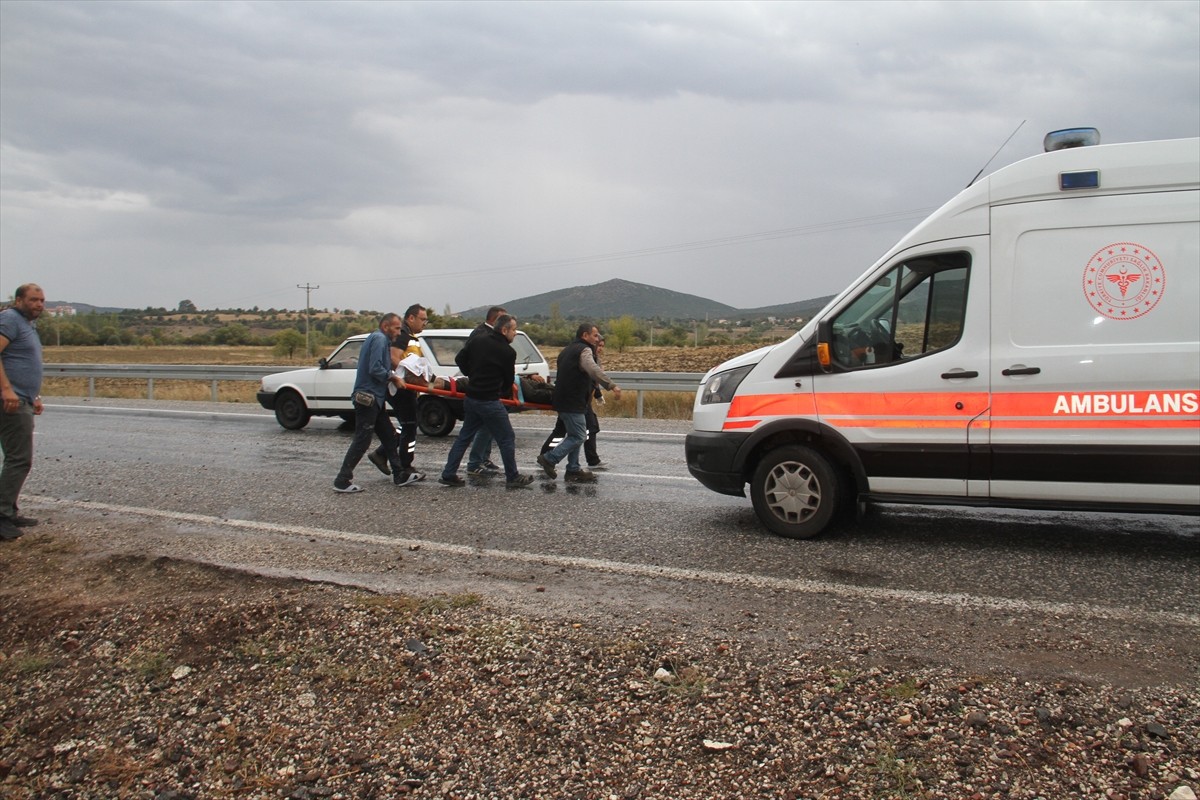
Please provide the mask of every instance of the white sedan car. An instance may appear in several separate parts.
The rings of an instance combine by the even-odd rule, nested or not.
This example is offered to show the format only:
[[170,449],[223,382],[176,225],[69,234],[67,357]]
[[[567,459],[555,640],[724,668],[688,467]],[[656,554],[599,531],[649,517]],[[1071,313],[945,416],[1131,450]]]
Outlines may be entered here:
[[[317,367],[271,374],[263,378],[256,398],[264,408],[274,411],[280,425],[288,429],[302,429],[313,416],[338,416],[348,420],[353,418],[352,390],[356,375],[359,353],[367,334],[348,337],[329,357],[320,359]],[[423,354],[436,376],[448,378],[460,375],[454,360],[473,329],[433,329],[419,335]],[[418,400],[418,423],[420,431],[429,436],[447,436],[462,417],[462,400],[429,394],[420,394]],[[525,333],[519,331],[511,346],[517,351],[517,375],[549,375],[549,366],[544,356]]]

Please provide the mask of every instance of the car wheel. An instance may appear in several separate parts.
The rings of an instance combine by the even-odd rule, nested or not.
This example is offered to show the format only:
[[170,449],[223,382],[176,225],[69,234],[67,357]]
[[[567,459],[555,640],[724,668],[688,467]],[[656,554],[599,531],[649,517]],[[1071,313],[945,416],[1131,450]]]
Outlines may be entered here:
[[453,412],[444,400],[434,397],[422,397],[418,407],[418,427],[425,435],[435,437],[445,437],[455,428],[456,420]]
[[277,394],[275,404],[275,415],[278,422],[284,429],[295,430],[304,428],[310,420],[311,415],[302,397],[296,392],[292,390],[283,390]]
[[842,502],[845,489],[835,469],[825,457],[812,448],[795,445],[777,448],[768,452],[755,470],[751,483],[751,497],[756,514],[766,527],[776,534],[792,539],[806,539],[818,535],[829,525]]

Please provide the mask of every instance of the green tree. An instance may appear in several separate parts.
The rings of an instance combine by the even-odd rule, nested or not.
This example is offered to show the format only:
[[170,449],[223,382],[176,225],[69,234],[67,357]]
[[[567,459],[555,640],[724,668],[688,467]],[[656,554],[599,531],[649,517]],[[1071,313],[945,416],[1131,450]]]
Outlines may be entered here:
[[566,335],[568,325],[561,314],[559,304],[557,302],[550,304],[550,318],[546,326],[547,335],[552,339],[558,339]]
[[274,352],[276,356],[292,359],[297,351],[303,351],[305,344],[305,338],[303,334],[293,328],[289,328],[278,332],[274,338]]
[[623,352],[625,348],[633,343],[636,337],[637,324],[631,315],[625,315],[619,318],[609,321],[605,332],[606,344],[614,345],[617,352]]
[[53,332],[48,328],[42,332],[42,336],[53,335],[53,342],[60,342],[64,345],[75,346],[90,346],[96,344],[96,338],[94,334],[82,325],[72,322],[61,323],[58,330]]
[[248,327],[240,323],[231,323],[219,327],[212,332],[212,341],[219,345],[247,345],[252,343],[252,336]]
[[178,311],[181,313],[196,313],[197,309],[194,303],[190,300],[181,300],[178,306]]

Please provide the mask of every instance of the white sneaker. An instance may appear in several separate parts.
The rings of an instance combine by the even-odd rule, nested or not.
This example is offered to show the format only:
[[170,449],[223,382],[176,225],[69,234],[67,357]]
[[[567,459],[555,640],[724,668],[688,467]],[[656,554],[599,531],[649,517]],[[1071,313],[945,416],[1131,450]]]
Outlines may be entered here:
[[335,484],[332,489],[338,493],[358,493],[364,491],[361,487],[355,484],[350,484],[345,487],[339,487]]

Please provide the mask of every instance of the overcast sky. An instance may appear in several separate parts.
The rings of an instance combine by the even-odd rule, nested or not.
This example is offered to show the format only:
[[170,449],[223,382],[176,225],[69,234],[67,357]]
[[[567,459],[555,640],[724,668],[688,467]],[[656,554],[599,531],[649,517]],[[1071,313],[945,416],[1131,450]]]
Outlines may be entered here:
[[1040,152],[1043,134],[1058,127],[1096,126],[1106,142],[1200,136],[1200,2],[602,2],[86,2],[1,0],[0,5],[0,298],[28,280],[42,284],[49,299],[126,307],[165,306],[302,308],[309,283],[314,307],[399,310],[413,302],[458,310],[617,277],[702,296],[745,309],[839,292],[913,225],[964,187],[1020,123],[1026,122],[987,170]]

